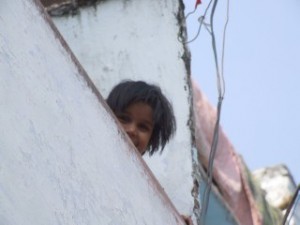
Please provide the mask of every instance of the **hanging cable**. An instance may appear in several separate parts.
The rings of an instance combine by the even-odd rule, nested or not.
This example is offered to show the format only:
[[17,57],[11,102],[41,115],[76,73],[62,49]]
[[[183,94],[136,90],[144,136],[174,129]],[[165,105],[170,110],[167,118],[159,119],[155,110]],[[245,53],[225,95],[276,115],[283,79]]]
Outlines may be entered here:
[[226,95],[225,94],[225,86],[224,69],[224,65],[225,51],[226,37],[226,33],[229,20],[229,10],[230,0],[227,0],[226,13],[226,19],[223,32],[223,38],[222,49],[222,53],[221,70],[222,77],[223,91],[222,96]]
[[195,9],[187,14],[185,17],[185,19],[186,21],[188,17],[196,12],[197,8],[195,6]]
[[207,185],[206,185],[203,197],[202,208],[200,217],[201,221],[201,224],[205,224],[205,220],[208,208],[210,192],[211,191],[213,176],[213,166],[216,153],[218,144],[220,120],[222,104],[225,93],[225,89],[224,68],[224,59],[225,45],[226,29],[228,24],[229,18],[229,0],[227,0],[227,10],[226,21],[224,27],[223,33],[222,52],[221,67],[221,71],[220,71],[218,58],[216,41],[214,29],[214,16],[218,0],[215,0],[213,4],[210,16],[210,26],[211,30],[212,46],[215,64],[217,77],[218,101],[217,112],[217,116],[213,134],[213,137],[209,159],[207,171]]
[[210,155],[209,156],[209,162],[207,172],[207,184],[203,195],[203,199],[202,208],[200,216],[202,223],[200,224],[205,224],[205,220],[208,208],[209,202],[209,198],[212,184],[213,172],[213,164],[216,152],[218,142],[219,134],[219,126],[221,111],[222,103],[222,99],[219,98],[217,110],[217,118],[214,129],[213,138]]
[[[221,62],[221,69],[220,69],[218,57],[217,47],[215,34],[214,29],[214,19],[215,11],[219,0],[211,0],[205,10],[204,14],[198,18],[199,25],[197,33],[191,40],[186,41],[180,40],[179,35],[178,38],[179,41],[184,44],[188,44],[196,40],[200,34],[202,26],[204,25],[206,29],[211,36],[213,55],[215,64],[217,80],[218,100],[217,111],[217,115],[216,122],[214,127],[213,136],[210,152],[207,170],[207,184],[204,191],[202,203],[200,216],[201,224],[205,224],[205,220],[207,212],[209,201],[210,193],[212,185],[213,175],[213,166],[218,144],[219,132],[220,122],[222,103],[224,98],[225,92],[224,66],[225,43],[226,33],[229,18],[229,0],[227,0],[227,4],[226,21],[224,26],[223,35],[222,49]],[[210,14],[210,24],[205,22],[206,16],[212,4],[212,8]],[[191,15],[195,13],[197,6],[193,11],[187,14],[186,19]]]
[[[201,31],[202,25],[204,25],[206,29],[209,33],[211,33],[210,28],[209,30],[210,24],[206,23],[205,20],[207,14],[213,0],[210,0],[209,4],[208,5],[205,10],[204,14],[198,18],[199,26],[196,34],[192,39],[187,41],[181,40],[180,34],[179,36],[178,34],[178,39],[181,43],[186,44],[188,44],[194,42],[199,36]],[[186,21],[188,17],[196,12],[197,8],[196,6],[195,9],[187,14],[185,18]]]
[[204,193],[201,214],[201,218],[202,224],[205,224],[205,220],[207,212],[209,202],[209,198],[212,184],[213,172],[213,165],[216,152],[217,148],[219,133],[219,125],[220,117],[222,102],[222,98],[220,98],[221,94],[220,75],[219,67],[217,50],[215,37],[214,28],[214,15],[218,0],[215,0],[213,4],[211,13],[210,18],[211,32],[211,36],[213,52],[214,60],[216,69],[217,79],[217,87],[219,95],[219,98],[217,110],[217,119],[215,124],[212,143],[209,158],[207,172],[207,182]]

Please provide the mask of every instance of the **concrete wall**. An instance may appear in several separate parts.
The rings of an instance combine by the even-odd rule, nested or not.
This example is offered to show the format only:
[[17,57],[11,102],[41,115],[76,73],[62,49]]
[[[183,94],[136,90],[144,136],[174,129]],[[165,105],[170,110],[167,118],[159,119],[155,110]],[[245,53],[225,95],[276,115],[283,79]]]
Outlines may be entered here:
[[122,132],[111,115],[102,98],[72,54],[64,44],[59,35],[55,33],[44,12],[35,0],[2,0],[0,10],[0,154],[0,224],[11,225],[45,225],[62,224],[66,225],[109,224],[113,225],[118,224],[182,224],[176,211],[139,156],[134,150],[132,144]]
[[[201,180],[199,170],[201,161],[206,168],[211,142],[216,112],[208,103],[200,102],[200,107],[196,103],[195,111],[201,111],[195,117],[199,116],[197,126],[193,126],[192,115],[191,91],[189,72],[189,53],[184,45],[178,41],[177,36],[181,34],[184,40],[184,33],[179,32],[185,29],[182,0],[158,0],[154,1],[142,0],[109,0],[103,1],[99,0],[90,6],[77,7],[75,3],[59,7],[51,7],[51,12],[57,15],[69,12],[71,14],[53,18],[55,23],[80,61],[83,65],[102,94],[106,96],[115,84],[124,79],[144,80],[160,85],[167,96],[173,103],[178,125],[178,129],[176,137],[167,147],[162,155],[157,154],[153,157],[144,157],[151,169],[181,213],[191,215],[193,211],[199,220],[201,193],[199,189],[204,187],[206,182]],[[233,147],[223,132],[221,132],[214,170],[214,177],[218,187],[223,196],[219,195],[217,189],[213,189],[207,217],[207,224],[238,224],[237,218],[245,224],[262,224],[266,214],[258,212],[260,208],[255,204],[256,200],[252,195],[249,185],[245,180],[245,175]],[[192,142],[194,129],[196,129],[197,151]],[[193,97],[198,97],[195,93]]]
[[192,169],[193,164],[192,157],[192,133],[190,79],[187,64],[189,63],[188,52],[182,44],[176,39],[183,26],[183,8],[180,0],[158,0],[154,1],[144,0],[130,0],[126,1],[110,0],[108,1],[99,1],[93,5],[79,8],[76,15],[53,17],[54,22],[79,60],[82,64],[103,96],[107,96],[112,87],[124,79],[144,80],[151,83],[158,84],[173,104],[178,128],[175,138],[168,144],[162,155],[158,154],[150,158],[146,156],[144,158],[181,214],[191,215],[195,205],[195,211],[199,213],[198,204],[194,205],[194,198],[191,193],[193,188],[193,180],[197,178]]

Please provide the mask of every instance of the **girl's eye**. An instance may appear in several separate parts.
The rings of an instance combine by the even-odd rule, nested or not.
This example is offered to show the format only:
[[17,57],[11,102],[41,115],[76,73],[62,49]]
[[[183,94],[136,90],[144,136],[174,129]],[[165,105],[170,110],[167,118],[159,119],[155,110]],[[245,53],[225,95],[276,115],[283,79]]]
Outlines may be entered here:
[[118,115],[117,117],[121,123],[129,123],[131,120],[129,116],[125,115]]
[[146,132],[150,131],[150,128],[145,124],[140,124],[139,127],[141,131]]

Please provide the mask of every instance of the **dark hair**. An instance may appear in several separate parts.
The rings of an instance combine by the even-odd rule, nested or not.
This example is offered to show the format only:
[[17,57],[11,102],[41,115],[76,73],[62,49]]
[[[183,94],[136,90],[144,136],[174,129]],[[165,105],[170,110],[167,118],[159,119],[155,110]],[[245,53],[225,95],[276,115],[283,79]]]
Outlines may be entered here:
[[160,145],[162,151],[169,140],[174,134],[176,129],[176,123],[171,103],[167,99],[162,93],[160,88],[157,86],[148,84],[142,81],[123,81],[114,87],[110,93],[106,101],[114,113],[122,113],[130,105],[134,103],[141,102],[148,104],[152,108],[153,112],[153,119],[154,125],[152,135],[149,142],[147,149],[150,155],[159,150]]

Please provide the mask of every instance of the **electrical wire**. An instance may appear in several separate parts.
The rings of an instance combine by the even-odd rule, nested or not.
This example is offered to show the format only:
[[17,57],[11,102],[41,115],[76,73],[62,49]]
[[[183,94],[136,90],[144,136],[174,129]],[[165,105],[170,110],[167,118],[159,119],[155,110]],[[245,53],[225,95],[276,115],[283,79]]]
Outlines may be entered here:
[[[198,18],[199,26],[196,34],[191,40],[185,41],[180,39],[180,35],[179,34],[178,39],[181,43],[186,44],[188,44],[194,42],[199,36],[201,31],[202,25],[204,25],[206,29],[210,34],[212,32],[209,29],[210,25],[206,23],[205,22],[206,14],[207,14],[211,4],[213,0],[210,0],[209,4],[208,5],[205,10],[204,14]],[[190,12],[186,15],[185,20],[191,15],[195,13],[197,8],[194,9],[194,10]]]
[[222,54],[221,65],[221,70],[220,72],[217,50],[216,41],[214,29],[214,16],[218,0],[215,0],[213,4],[210,16],[210,23],[212,43],[214,58],[217,76],[218,100],[217,113],[217,117],[214,129],[212,142],[207,171],[207,184],[204,192],[201,212],[200,216],[201,224],[205,224],[205,220],[208,208],[209,202],[209,198],[212,185],[213,175],[213,166],[216,153],[218,144],[219,132],[220,122],[222,103],[224,98],[225,92],[225,88],[224,69],[224,65],[225,43],[226,31],[229,19],[229,0],[227,0],[227,14],[223,32]]
[[226,15],[226,19],[223,32],[223,37],[222,50],[222,54],[221,71],[222,77],[223,91],[222,96],[226,95],[225,94],[225,86],[224,69],[224,63],[225,53],[226,37],[226,33],[229,20],[229,12],[230,14],[229,10],[230,0],[227,0],[227,6]]
[[210,155],[209,156],[209,162],[207,172],[207,183],[203,196],[202,208],[201,211],[200,218],[202,222],[202,223],[199,224],[205,224],[205,220],[208,208],[209,202],[209,198],[212,184],[213,172],[213,164],[216,152],[218,142],[219,134],[219,127],[221,111],[222,103],[223,98],[219,98],[217,110],[217,118],[214,129],[213,138]]
[[205,224],[205,220],[209,203],[209,198],[212,184],[213,172],[213,165],[216,152],[217,148],[219,133],[219,123],[221,110],[222,102],[222,98],[220,98],[221,93],[220,78],[220,74],[219,67],[217,50],[215,37],[214,28],[214,15],[218,0],[215,0],[213,4],[210,17],[211,35],[212,44],[214,60],[216,69],[217,77],[217,85],[219,96],[219,98],[217,110],[217,119],[215,124],[212,143],[209,158],[207,172],[207,184],[204,191],[202,207],[201,214],[200,218],[202,222],[202,224]]
[[[212,185],[213,175],[213,166],[218,144],[220,123],[222,104],[224,98],[225,92],[224,65],[225,46],[227,25],[229,21],[229,0],[227,0],[227,4],[226,21],[224,26],[223,35],[222,49],[221,62],[221,70],[219,64],[217,48],[216,39],[214,29],[214,19],[215,11],[219,0],[211,0],[205,10],[204,14],[198,18],[199,25],[198,30],[195,36],[190,40],[186,41],[180,40],[180,34],[178,37],[179,41],[184,44],[188,44],[195,41],[199,36],[203,25],[211,36],[213,55],[216,69],[218,97],[217,114],[216,122],[214,127],[212,144],[211,147],[208,164],[207,173],[207,184],[204,191],[202,204],[201,207],[200,220],[200,224],[205,224],[205,220],[208,208],[210,193]],[[210,24],[206,23],[205,19],[211,5],[212,5],[210,16]],[[188,17],[196,12],[196,8],[191,12],[189,12],[185,18],[187,20]]]
[[189,12],[185,17],[185,19],[186,21],[188,17],[196,12],[197,8],[196,6],[193,11]]

